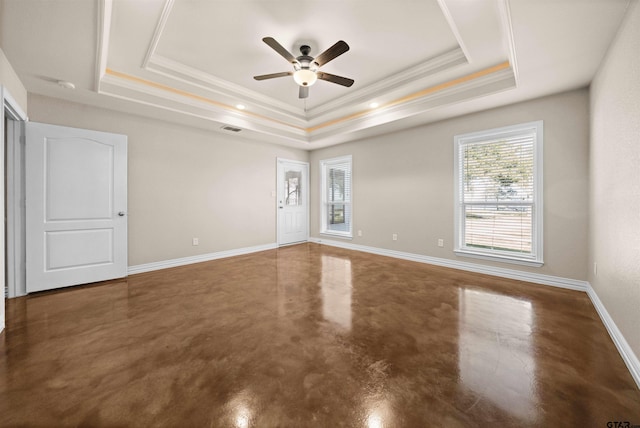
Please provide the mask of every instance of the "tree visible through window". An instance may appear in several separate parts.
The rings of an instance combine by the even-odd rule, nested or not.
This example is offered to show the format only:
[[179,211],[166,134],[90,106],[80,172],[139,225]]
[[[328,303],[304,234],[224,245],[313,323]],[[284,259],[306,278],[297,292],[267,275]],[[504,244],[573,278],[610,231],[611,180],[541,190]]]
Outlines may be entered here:
[[463,253],[470,253],[541,262],[541,211],[539,207],[541,189],[537,182],[541,180],[537,175],[538,149],[541,154],[542,134],[542,122],[511,127],[456,137],[457,194],[456,199],[457,228],[456,251]]
[[322,190],[321,233],[340,235],[348,237],[352,237],[351,214],[351,156],[320,161],[321,170]]
[[300,171],[290,170],[285,172],[285,204],[288,206],[296,206],[302,204],[300,183],[302,176],[302,172]]
[[345,198],[345,171],[337,169],[331,168],[329,170],[329,193],[330,191],[329,201],[335,202],[330,204],[329,221],[330,224],[345,224],[345,204],[334,203],[340,201],[344,202]]

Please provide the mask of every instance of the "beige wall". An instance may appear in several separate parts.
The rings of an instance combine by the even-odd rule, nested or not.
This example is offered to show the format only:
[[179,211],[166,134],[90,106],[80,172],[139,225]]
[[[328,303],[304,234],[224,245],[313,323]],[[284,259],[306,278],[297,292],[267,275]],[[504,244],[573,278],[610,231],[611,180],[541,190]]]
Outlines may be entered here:
[[0,48],[0,84],[8,91],[24,112],[27,112],[27,92],[2,50]]
[[[589,280],[593,288],[636,355],[640,355],[640,95],[640,4],[636,1],[632,5],[618,34],[591,86],[591,96],[590,223]],[[597,275],[593,268],[593,263],[597,263]]]
[[[587,260],[588,161],[589,103],[587,90],[583,89],[456,118],[395,133],[313,151],[310,157],[312,191],[319,189],[318,164],[320,160],[348,154],[353,154],[353,213],[354,237],[351,243],[435,257],[503,267],[580,280],[585,280]],[[544,120],[544,266],[539,268],[502,263],[489,262],[455,256],[453,252],[453,171],[454,135],[528,122],[537,120]],[[310,236],[319,237],[318,199],[312,198]],[[437,238],[444,238],[444,248],[437,247]],[[398,233],[398,241],[391,241],[392,233]],[[362,230],[363,237],[356,236],[356,230]]]
[[[34,121],[124,134],[128,135],[129,149],[128,160],[129,266],[276,242],[276,200],[270,193],[275,190],[276,157],[307,161],[309,156],[306,151],[249,141],[238,136],[201,130],[146,118],[29,94],[29,117]],[[192,237],[199,237],[200,246],[192,246]]]

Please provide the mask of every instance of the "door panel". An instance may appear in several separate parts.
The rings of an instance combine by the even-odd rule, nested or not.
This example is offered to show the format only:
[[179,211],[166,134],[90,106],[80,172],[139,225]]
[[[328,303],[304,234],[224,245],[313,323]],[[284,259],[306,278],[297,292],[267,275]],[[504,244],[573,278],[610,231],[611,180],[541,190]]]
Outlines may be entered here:
[[[46,216],[48,221],[107,219],[112,216],[113,193],[112,184],[114,179],[113,174],[113,147],[93,140],[83,138],[73,139],[46,138],[45,143],[45,153],[47,160],[45,164],[46,172],[45,180]],[[61,198],[60,195],[67,193],[73,194],[75,198]],[[69,165],[75,165],[70,169]]]
[[28,122],[26,126],[26,232],[27,292],[32,292],[123,277],[127,274],[127,136],[121,135]]
[[57,269],[65,269],[109,263],[113,263],[114,259],[113,248],[113,229],[94,229],[90,230],[74,230],[45,232],[46,238],[46,249],[45,253],[47,257],[46,269],[50,271]]
[[277,167],[278,187],[278,245],[285,245],[297,242],[307,241],[308,237],[308,164],[303,162],[278,159]]

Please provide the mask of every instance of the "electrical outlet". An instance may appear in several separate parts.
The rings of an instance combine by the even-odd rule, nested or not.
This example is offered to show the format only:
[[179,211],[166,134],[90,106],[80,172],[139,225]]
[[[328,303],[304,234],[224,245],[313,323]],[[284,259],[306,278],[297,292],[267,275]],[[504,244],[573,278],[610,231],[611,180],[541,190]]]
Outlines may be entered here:
[[357,236],[360,237],[362,237],[362,230],[358,230],[357,232]]
[[194,237],[192,240],[192,245],[194,246],[198,246],[199,244],[199,238]]
[[438,247],[443,247],[444,245],[444,240],[442,239],[438,239],[437,243]]
[[398,239],[398,235],[394,233],[393,235],[392,233],[392,239],[393,241],[397,241]]

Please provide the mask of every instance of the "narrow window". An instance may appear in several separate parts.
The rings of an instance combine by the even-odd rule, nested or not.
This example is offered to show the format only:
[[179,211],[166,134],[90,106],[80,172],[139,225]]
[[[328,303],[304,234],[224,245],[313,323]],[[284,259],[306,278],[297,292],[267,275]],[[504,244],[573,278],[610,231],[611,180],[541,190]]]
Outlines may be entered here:
[[342,157],[320,161],[321,179],[322,186],[321,227],[320,233],[348,237],[352,237],[352,230],[351,217],[352,213],[351,176],[352,157],[350,155]]
[[516,263],[539,266],[543,264],[542,249],[542,160],[543,126],[542,121],[455,136],[455,252],[460,255],[499,260]]

